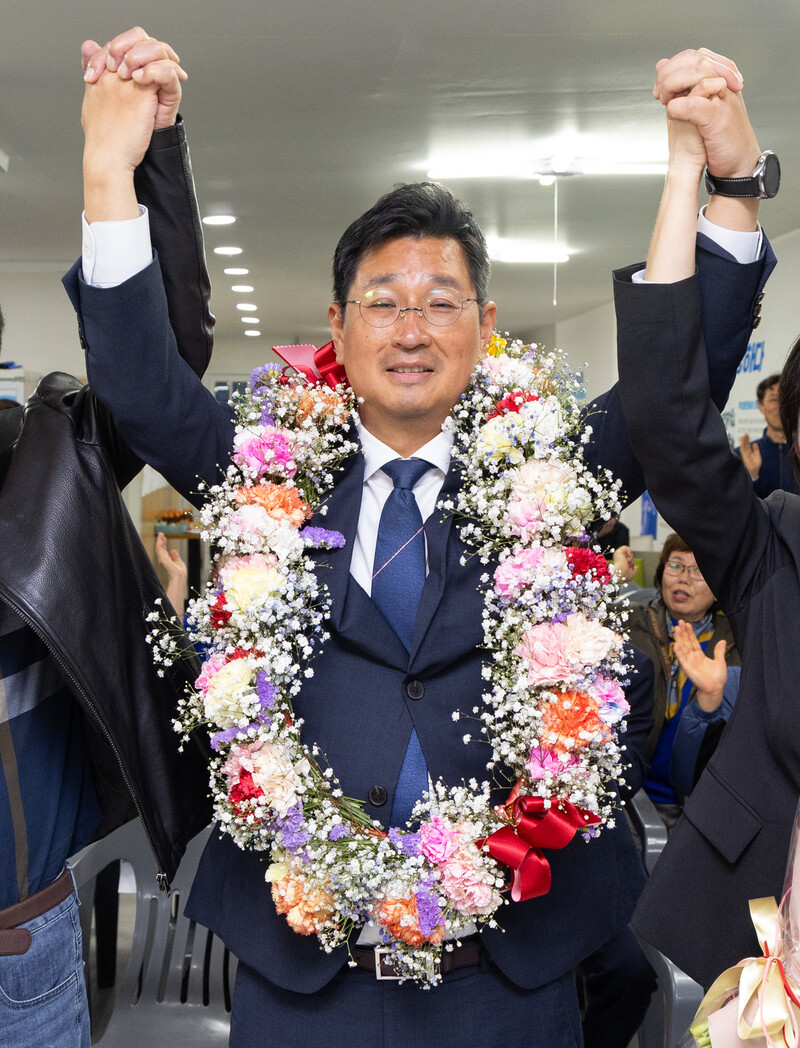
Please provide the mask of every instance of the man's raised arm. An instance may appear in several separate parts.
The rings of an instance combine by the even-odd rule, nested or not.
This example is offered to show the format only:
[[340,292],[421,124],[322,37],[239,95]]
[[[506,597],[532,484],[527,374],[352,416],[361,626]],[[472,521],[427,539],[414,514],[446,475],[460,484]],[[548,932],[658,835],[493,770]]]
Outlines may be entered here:
[[[196,501],[197,477],[212,481],[229,456],[232,437],[230,414],[195,377],[205,369],[211,349],[207,276],[182,128],[168,128],[176,116],[184,75],[171,48],[136,29],[121,35],[101,50],[91,42],[84,46],[87,85],[82,116],[85,138],[84,165],[85,212],[83,268],[76,266],[64,281],[78,314],[92,388],[112,413],[119,430],[137,454],[158,469],[178,490]],[[151,249],[149,217],[140,210],[137,190],[143,186],[163,219],[153,225],[153,240],[163,239],[165,282]],[[185,163],[182,178],[174,179],[174,156],[151,160],[166,135],[173,137],[164,147]],[[170,235],[177,221],[183,228],[182,240]],[[148,160],[138,178],[135,174],[149,145]],[[173,198],[159,199],[171,186]]]
[[[711,398],[720,409],[724,406],[753,328],[758,321],[762,288],[775,262],[773,251],[757,225],[758,201],[713,196],[700,219],[697,215],[699,184],[707,158],[713,175],[727,177],[752,172],[760,153],[741,96],[742,81],[734,62],[704,49],[684,52],[658,63],[654,96],[666,106],[671,157],[652,245],[659,253],[648,259],[647,279],[659,282],[679,273],[689,277],[697,271],[703,333]],[[594,438],[586,453],[593,467],[607,467],[622,480],[628,502],[637,497],[645,487],[641,469],[629,443],[617,385],[590,406],[589,424],[594,428]],[[630,283],[640,264],[618,273],[616,295],[625,294],[623,282]]]

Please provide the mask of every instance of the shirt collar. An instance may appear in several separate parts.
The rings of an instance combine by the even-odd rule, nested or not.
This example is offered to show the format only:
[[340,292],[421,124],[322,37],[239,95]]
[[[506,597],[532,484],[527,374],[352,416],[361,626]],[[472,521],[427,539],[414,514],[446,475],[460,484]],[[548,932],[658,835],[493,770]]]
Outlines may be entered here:
[[[359,421],[356,425],[365,461],[364,481],[368,480],[388,462],[399,457],[397,452],[374,436]],[[441,471],[443,477],[449,468],[453,438],[451,431],[442,431],[415,452],[410,457],[423,459],[431,463],[431,465]]]

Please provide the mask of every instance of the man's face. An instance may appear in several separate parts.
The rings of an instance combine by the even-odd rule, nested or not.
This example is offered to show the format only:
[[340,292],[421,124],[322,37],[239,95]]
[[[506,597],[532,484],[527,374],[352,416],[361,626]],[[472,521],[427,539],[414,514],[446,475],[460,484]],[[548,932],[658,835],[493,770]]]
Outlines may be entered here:
[[[435,436],[465,387],[476,364],[491,338],[496,316],[495,303],[486,303],[481,321],[477,302],[466,302],[459,318],[447,327],[437,327],[412,310],[402,315],[389,327],[375,328],[365,322],[357,305],[347,305],[343,321],[340,306],[332,303],[328,311],[338,362],[345,367],[352,389],[363,401],[359,409],[362,422],[370,432],[406,458]],[[404,237],[387,242],[362,257],[347,297],[358,302],[370,291],[381,289],[391,293],[401,307],[420,306],[426,294],[438,288],[453,289],[462,300],[476,296],[462,246],[455,239],[430,237],[418,239]]]
[[768,428],[781,431],[781,427],[779,407],[779,384],[777,383],[767,389],[764,395],[763,401],[759,403],[758,407],[764,417],[767,424]]

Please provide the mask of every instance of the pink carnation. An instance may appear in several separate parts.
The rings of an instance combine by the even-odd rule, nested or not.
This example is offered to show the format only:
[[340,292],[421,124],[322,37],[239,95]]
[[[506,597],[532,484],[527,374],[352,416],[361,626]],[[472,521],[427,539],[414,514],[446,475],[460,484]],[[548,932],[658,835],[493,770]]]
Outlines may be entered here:
[[571,756],[567,762],[562,762],[554,751],[550,750],[545,751],[539,746],[534,746],[531,750],[529,759],[525,766],[534,782],[549,776],[554,776],[560,773],[564,768],[577,763],[577,758]]
[[268,474],[276,474],[287,477],[295,476],[296,468],[294,457],[296,445],[291,432],[272,426],[259,427],[257,431],[245,431],[237,433],[234,439],[234,461],[239,465],[254,470],[257,476]]
[[529,498],[523,498],[509,502],[508,515],[512,525],[512,534],[520,537],[525,541],[529,541],[541,531],[543,518],[547,510],[546,502]]
[[597,620],[589,619],[582,613],[576,613],[568,616],[565,624],[563,644],[567,659],[576,668],[595,666],[607,658],[614,645],[616,636],[613,631],[601,625]]
[[523,635],[520,643],[513,652],[527,663],[529,683],[539,685],[551,684],[568,679],[571,674],[571,667],[563,645],[564,627],[560,624],[543,623],[532,626]]
[[[495,571],[494,580],[495,592],[502,597],[512,598],[517,596],[527,587],[533,584],[538,574],[543,577],[555,571],[565,570],[567,563],[564,551],[533,545],[517,552],[503,561]],[[540,577],[540,588],[543,583]]]
[[444,862],[456,851],[460,834],[458,828],[453,827],[435,815],[431,822],[422,825],[419,832],[421,853],[433,863],[440,864]]
[[630,711],[630,707],[625,697],[623,689],[617,680],[599,675],[594,682],[591,691],[597,703],[602,720],[609,725],[618,723]]
[[480,853],[473,847],[459,849],[451,855],[445,864],[441,867],[441,886],[444,892],[462,913],[471,916],[492,913],[500,901],[496,892],[484,879],[486,872],[482,870]]
[[212,679],[226,663],[226,659],[224,655],[220,653],[213,654],[203,663],[201,672],[195,683],[195,688],[204,695],[208,688]]
[[534,546],[519,551],[502,562],[495,571],[494,578],[494,587],[497,594],[503,597],[515,597],[529,584],[542,560],[542,547]]

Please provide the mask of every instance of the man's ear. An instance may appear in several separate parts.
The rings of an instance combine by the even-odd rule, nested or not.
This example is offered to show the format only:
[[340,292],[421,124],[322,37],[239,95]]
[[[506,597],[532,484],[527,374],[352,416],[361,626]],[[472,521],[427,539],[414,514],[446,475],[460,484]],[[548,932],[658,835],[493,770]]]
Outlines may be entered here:
[[343,327],[342,308],[340,304],[336,303],[331,303],[328,310],[328,317],[332,339],[336,353],[336,358],[339,363],[343,363],[342,346],[343,348]]
[[482,308],[482,317],[480,326],[482,350],[481,356],[485,355],[487,349],[496,326],[497,307],[495,301],[487,301]]

